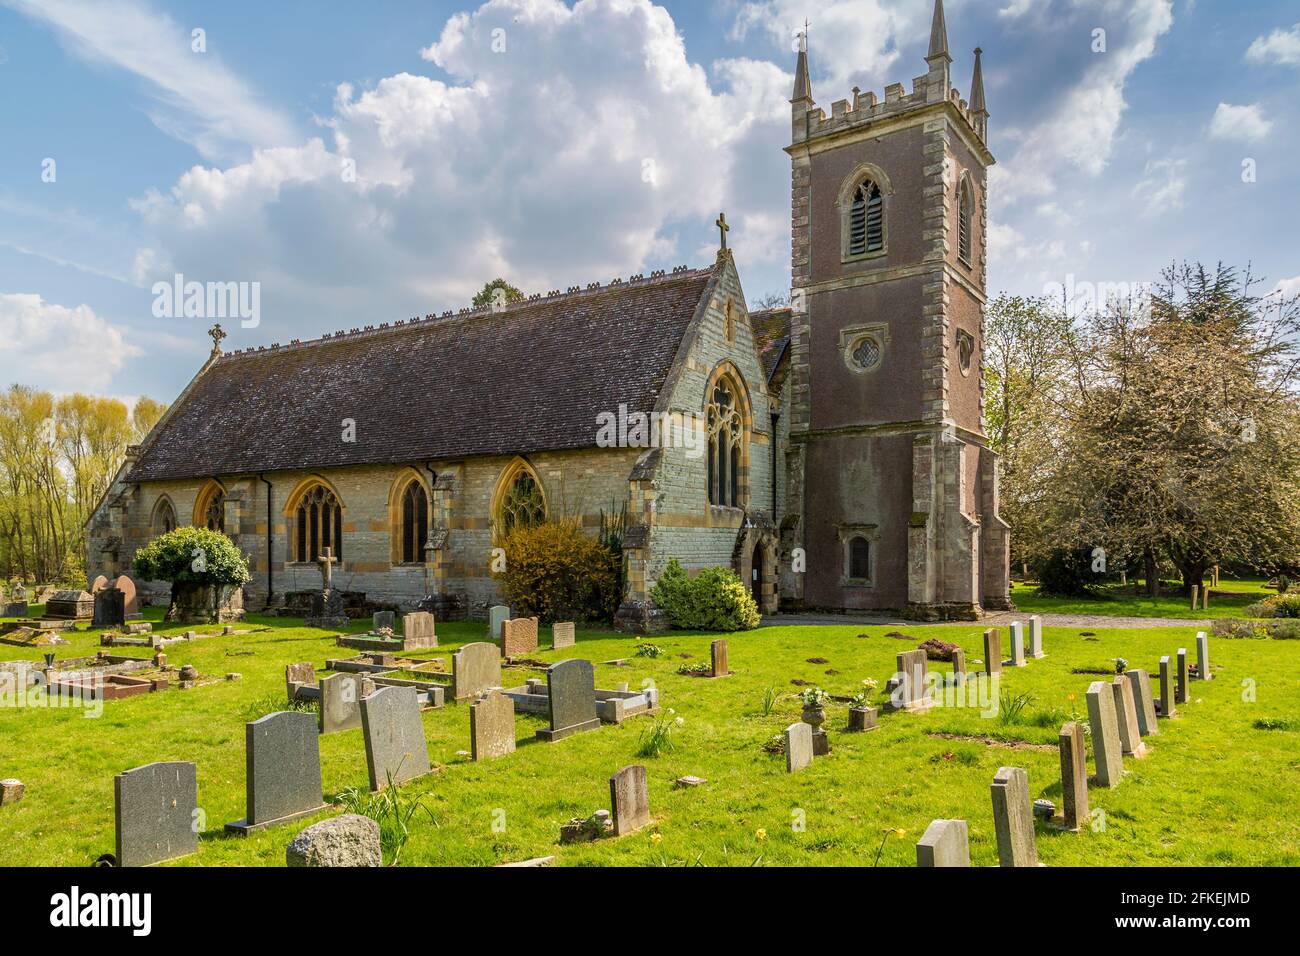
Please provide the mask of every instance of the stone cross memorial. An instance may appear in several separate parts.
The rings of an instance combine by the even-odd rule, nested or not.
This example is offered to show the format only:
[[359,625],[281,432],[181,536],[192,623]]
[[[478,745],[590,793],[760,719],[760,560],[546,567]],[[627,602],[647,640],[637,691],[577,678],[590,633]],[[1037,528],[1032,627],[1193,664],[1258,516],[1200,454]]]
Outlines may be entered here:
[[784,733],[787,772],[793,773],[810,765],[813,760],[813,729],[810,724],[799,722],[789,726]]
[[270,714],[246,724],[246,818],[226,825],[226,832],[242,835],[324,810],[317,722],[311,713],[299,711]]
[[1096,768],[1096,777],[1099,785],[1112,788],[1119,785],[1123,772],[1122,756],[1114,697],[1111,687],[1105,681],[1095,681],[1090,685],[1086,695]]
[[454,700],[459,701],[476,698],[492,689],[501,687],[501,652],[495,644],[483,642],[476,642],[465,645],[452,655]]
[[489,610],[489,635],[492,640],[500,640],[502,636],[502,627],[505,621],[510,618],[510,611],[509,607],[501,605],[494,605]]
[[145,866],[195,853],[198,844],[196,819],[197,799],[196,764],[189,762],[157,762],[138,767],[117,775],[114,780],[116,864],[123,867]]
[[1197,676],[1199,680],[1206,681],[1213,679],[1213,674],[1211,673],[1209,656],[1208,635],[1203,631],[1196,634],[1197,659]]
[[1159,675],[1161,693],[1159,709],[1159,716],[1165,718],[1176,716],[1177,709],[1174,697],[1170,657],[1166,655],[1160,658],[1160,668]]
[[600,721],[597,716],[593,664],[585,659],[571,659],[551,665],[547,671],[547,684],[550,718],[550,728],[537,731],[538,737],[549,742],[555,742],[575,734],[599,729]]
[[1000,867],[1030,867],[1038,865],[1032,806],[1029,795],[1027,771],[1021,768],[1003,767],[998,770],[991,787],[995,831]]
[[647,772],[643,765],[632,765],[623,768],[611,777],[609,781],[614,835],[621,836],[635,831],[652,823],[649,808]]
[[361,699],[361,717],[371,791],[379,791],[392,783],[401,783],[431,772],[424,731],[415,687],[407,686],[385,686]]
[[727,676],[729,672],[728,654],[728,645],[726,639],[719,639],[711,642],[711,676],[715,678]]
[[1140,726],[1132,683],[1123,675],[1115,677],[1112,683],[1112,689],[1116,713],[1119,739],[1123,755],[1140,758],[1146,755],[1146,748],[1141,739]]
[[1085,739],[1081,725],[1073,720],[1062,725],[1059,735],[1059,749],[1062,780],[1063,812],[1060,822],[1061,827],[1073,831],[1079,830],[1089,815],[1089,810]]
[[968,825],[963,819],[932,820],[916,846],[917,866],[926,868],[943,867],[970,867]]
[[1139,732],[1143,736],[1151,736],[1159,733],[1149,674],[1144,669],[1129,669],[1125,675],[1132,685]]
[[498,691],[493,691],[470,705],[471,758],[475,761],[504,756],[514,752],[516,748],[514,704],[511,700]]
[[1000,633],[996,628],[984,631],[984,645],[985,673],[990,677],[1001,672],[1002,668],[1001,645]]

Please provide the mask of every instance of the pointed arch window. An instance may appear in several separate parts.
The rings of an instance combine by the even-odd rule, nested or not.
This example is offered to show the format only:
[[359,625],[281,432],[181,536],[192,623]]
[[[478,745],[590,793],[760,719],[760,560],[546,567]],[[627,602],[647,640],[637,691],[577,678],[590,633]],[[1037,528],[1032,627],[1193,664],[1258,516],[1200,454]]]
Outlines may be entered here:
[[849,237],[848,250],[850,255],[861,255],[882,251],[884,247],[884,199],[879,185],[871,179],[866,179],[855,188],[850,208],[848,229]]
[[728,375],[718,379],[712,387],[706,407],[707,436],[706,475],[709,504],[742,508],[745,426],[739,391],[734,381]]
[[428,497],[421,481],[413,478],[406,486],[401,497],[401,553],[400,558],[403,563],[415,563],[424,561],[423,551],[428,538]]
[[295,511],[295,530],[293,560],[300,562],[315,562],[326,546],[332,548],[332,556],[339,561],[343,560],[341,504],[335,494],[323,484],[316,484],[300,496]]
[[547,507],[544,493],[537,475],[526,462],[519,458],[504,471],[500,480],[493,509],[494,524],[500,535],[506,535],[519,528],[536,526],[544,522],[547,516]]
[[968,265],[972,262],[972,226],[974,199],[969,179],[963,178],[960,187],[958,217],[958,250],[960,259]]
[[155,535],[165,534],[175,529],[177,525],[175,510],[170,500],[165,497],[160,499],[155,508],[152,524],[152,530]]
[[208,481],[201,490],[196,500],[192,520],[194,526],[225,533],[225,494],[223,486],[214,479]]

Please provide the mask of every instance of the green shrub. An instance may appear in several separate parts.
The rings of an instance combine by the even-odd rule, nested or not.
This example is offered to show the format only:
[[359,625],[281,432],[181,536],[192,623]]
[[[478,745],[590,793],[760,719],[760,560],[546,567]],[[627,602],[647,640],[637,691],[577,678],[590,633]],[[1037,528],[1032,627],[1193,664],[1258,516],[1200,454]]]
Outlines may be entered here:
[[505,568],[493,575],[502,585],[505,598],[516,617],[537,616],[544,624],[559,621],[611,621],[622,599],[620,580],[621,558],[611,547],[584,533],[575,521],[563,520],[516,528],[501,541],[505,556]]
[[187,526],[177,528],[155,538],[135,553],[133,565],[136,576],[141,579],[183,584],[241,586],[251,580],[247,562],[232,540],[221,532],[198,527]]
[[655,603],[667,613],[673,627],[689,630],[722,631],[726,632],[754,629],[760,624],[760,614],[752,595],[733,571],[719,567],[704,568],[692,579],[676,560],[672,558],[650,594]]
[[1095,597],[1094,589],[1101,581],[1101,576],[1092,571],[1091,551],[1087,549],[1056,549],[1035,571],[1040,584],[1039,593],[1044,596],[1078,598]]
[[1277,640],[1300,640],[1300,621],[1294,620],[1278,620],[1271,622],[1268,626],[1268,635]]
[[1281,618],[1300,618],[1300,594],[1285,594],[1274,598],[1274,617]]

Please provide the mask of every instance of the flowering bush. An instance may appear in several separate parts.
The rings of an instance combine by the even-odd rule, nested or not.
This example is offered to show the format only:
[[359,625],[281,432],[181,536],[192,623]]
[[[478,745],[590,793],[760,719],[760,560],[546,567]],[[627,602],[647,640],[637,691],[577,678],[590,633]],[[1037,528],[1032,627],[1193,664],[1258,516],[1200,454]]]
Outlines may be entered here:
[[517,617],[538,617],[543,624],[558,621],[610,621],[621,603],[621,556],[608,546],[588,535],[573,521],[557,521],[516,528],[503,539],[501,546],[505,553],[505,567],[493,575],[502,585],[505,598]]

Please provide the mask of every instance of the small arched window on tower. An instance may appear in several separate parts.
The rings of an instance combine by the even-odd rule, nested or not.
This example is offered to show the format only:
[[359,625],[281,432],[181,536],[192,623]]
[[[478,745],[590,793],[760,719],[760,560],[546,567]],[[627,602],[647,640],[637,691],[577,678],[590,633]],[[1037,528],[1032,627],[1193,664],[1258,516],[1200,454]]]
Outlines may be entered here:
[[872,179],[866,179],[857,186],[854,192],[849,212],[849,236],[848,251],[850,255],[862,255],[881,251],[884,247],[884,201],[880,187]]
[[424,561],[423,550],[428,537],[428,497],[420,480],[412,479],[407,485],[402,495],[401,503],[401,562],[406,563],[416,563]]
[[964,177],[961,182],[959,193],[958,226],[958,249],[960,259],[968,265],[972,263],[972,226],[974,199],[969,179]]

